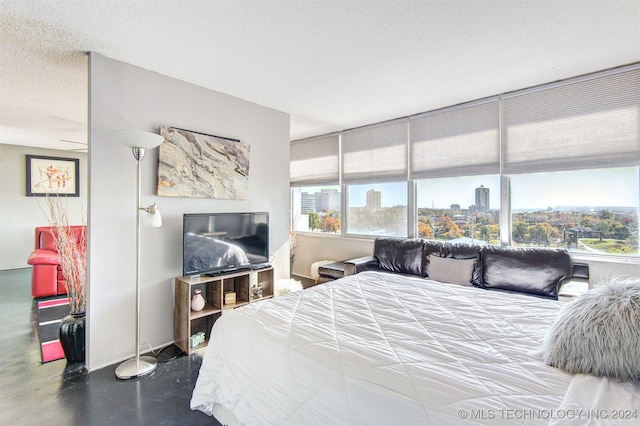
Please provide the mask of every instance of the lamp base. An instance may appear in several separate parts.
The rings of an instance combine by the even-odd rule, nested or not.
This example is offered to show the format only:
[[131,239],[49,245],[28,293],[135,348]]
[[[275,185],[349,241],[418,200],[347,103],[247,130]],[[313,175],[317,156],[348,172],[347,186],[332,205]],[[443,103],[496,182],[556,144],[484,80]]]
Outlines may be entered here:
[[129,359],[118,366],[115,371],[117,378],[125,380],[145,376],[153,372],[157,366],[157,359],[149,356],[139,356],[139,362],[137,362],[136,358]]

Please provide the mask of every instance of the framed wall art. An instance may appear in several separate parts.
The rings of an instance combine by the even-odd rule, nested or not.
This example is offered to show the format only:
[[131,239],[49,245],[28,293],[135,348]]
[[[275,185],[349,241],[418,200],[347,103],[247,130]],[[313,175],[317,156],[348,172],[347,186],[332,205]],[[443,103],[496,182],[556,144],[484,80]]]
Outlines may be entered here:
[[31,155],[26,155],[26,196],[45,196],[48,194],[62,196],[79,197],[79,159],[73,158],[65,158]]
[[250,147],[239,140],[222,137],[171,127],[160,127],[161,134],[166,140],[159,146],[157,196],[244,200],[248,194],[249,160]]

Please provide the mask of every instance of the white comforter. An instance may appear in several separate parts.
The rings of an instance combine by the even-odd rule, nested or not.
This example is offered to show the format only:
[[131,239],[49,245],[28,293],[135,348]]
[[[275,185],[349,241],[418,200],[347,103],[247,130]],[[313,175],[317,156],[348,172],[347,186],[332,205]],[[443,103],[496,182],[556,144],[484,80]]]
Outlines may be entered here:
[[191,402],[191,408],[201,410],[226,424],[329,425],[438,425],[467,423],[478,424],[547,424],[556,418],[572,376],[543,364],[536,353],[559,308],[558,302],[524,295],[485,290],[390,274],[366,272],[273,299],[249,305],[224,315],[215,323]]

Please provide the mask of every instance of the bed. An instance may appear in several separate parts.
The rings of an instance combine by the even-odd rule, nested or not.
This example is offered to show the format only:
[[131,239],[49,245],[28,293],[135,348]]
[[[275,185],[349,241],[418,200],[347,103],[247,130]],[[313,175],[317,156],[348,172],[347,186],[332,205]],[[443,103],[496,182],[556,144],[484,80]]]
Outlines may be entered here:
[[[555,421],[576,420],[577,416],[557,418],[559,410],[589,409],[584,399],[603,404],[596,407],[602,410],[615,408],[606,387],[628,396],[627,409],[640,403],[640,386],[611,383],[601,378],[580,377],[583,381],[572,385],[576,377],[540,362],[539,348],[561,305],[557,301],[519,293],[492,291],[385,272],[364,272],[270,300],[252,304],[224,315],[215,323],[191,401],[191,408],[213,415],[223,424],[274,424],[281,425],[326,424],[355,425],[359,424],[408,425],[484,424],[503,420],[513,424],[549,424]],[[584,389],[600,386],[598,393],[584,395]],[[585,424],[585,418],[575,424]]]

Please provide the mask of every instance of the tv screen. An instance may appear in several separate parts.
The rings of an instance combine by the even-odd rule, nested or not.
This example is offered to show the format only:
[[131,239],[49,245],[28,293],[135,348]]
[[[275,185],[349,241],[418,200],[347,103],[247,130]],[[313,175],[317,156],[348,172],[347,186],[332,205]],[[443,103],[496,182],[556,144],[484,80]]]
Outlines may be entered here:
[[183,275],[215,274],[242,269],[258,268],[268,266],[269,260],[269,232],[268,227],[269,217],[267,212],[251,213],[209,213],[183,214]]

